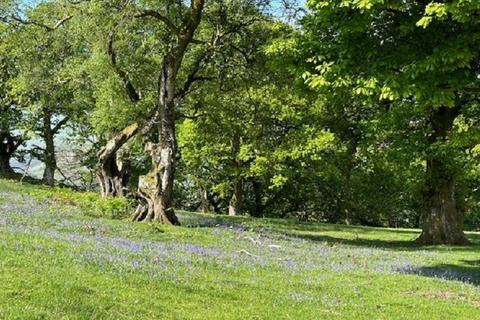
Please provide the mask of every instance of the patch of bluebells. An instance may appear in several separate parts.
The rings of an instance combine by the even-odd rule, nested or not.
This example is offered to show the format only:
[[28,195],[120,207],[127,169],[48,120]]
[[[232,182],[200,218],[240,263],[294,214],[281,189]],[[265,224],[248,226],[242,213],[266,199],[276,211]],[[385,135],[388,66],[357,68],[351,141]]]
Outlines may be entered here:
[[0,203],[0,232],[20,233],[63,242],[69,246],[71,259],[79,263],[90,264],[103,269],[116,272],[143,272],[153,277],[172,278],[195,276],[196,268],[215,268],[227,271],[233,268],[245,268],[252,271],[262,268],[273,268],[288,273],[320,271],[353,272],[360,270],[385,273],[418,273],[414,262],[433,257],[433,252],[415,252],[407,257],[407,253],[377,248],[362,248],[345,245],[311,241],[292,236],[275,234],[266,230],[252,230],[240,223],[229,223],[216,219],[195,215],[181,214],[180,218],[185,226],[207,228],[218,241],[217,246],[207,246],[193,243],[177,242],[164,242],[145,239],[132,239],[123,235],[130,233],[134,228],[131,224],[125,223],[121,226],[117,236],[112,236],[111,226],[99,219],[95,220],[83,217],[78,213],[76,208],[38,201],[28,196],[24,196],[13,193],[2,193],[0,196],[7,200]]

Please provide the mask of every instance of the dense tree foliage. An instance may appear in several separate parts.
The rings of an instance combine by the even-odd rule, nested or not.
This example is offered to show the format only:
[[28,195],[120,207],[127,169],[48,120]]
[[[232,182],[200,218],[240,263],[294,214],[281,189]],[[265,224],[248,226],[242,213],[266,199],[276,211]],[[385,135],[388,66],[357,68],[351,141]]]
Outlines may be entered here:
[[480,227],[479,107],[480,75],[478,4],[474,1],[449,1],[445,2],[356,0],[311,0],[306,4],[280,9],[276,1],[245,0],[137,1],[132,0],[84,1],[51,0],[34,3],[4,0],[0,2],[0,174],[12,176],[11,159],[22,162],[26,153],[44,163],[43,181],[52,186],[59,173],[73,185],[79,181],[58,164],[59,146],[67,140],[76,165],[94,172],[98,185],[81,183],[101,192],[104,197],[131,197],[138,207],[132,213],[134,220],[179,224],[173,208],[238,215],[286,217],[338,223],[401,227],[421,227],[423,231],[418,243],[466,244],[463,229]]

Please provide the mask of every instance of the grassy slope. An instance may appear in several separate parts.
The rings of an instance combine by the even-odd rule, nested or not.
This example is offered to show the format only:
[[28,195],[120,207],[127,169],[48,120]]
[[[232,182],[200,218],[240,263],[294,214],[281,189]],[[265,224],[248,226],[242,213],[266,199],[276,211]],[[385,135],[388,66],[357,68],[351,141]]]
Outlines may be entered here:
[[[419,231],[302,223],[284,220],[233,218],[185,213],[179,214],[184,226],[175,228],[85,216],[85,201],[91,201],[95,196],[48,189],[0,180],[0,319],[480,319],[480,234],[469,233],[475,245],[468,247],[439,247],[417,248],[410,244]],[[95,202],[103,208],[122,208],[117,204],[111,207],[100,202]]]

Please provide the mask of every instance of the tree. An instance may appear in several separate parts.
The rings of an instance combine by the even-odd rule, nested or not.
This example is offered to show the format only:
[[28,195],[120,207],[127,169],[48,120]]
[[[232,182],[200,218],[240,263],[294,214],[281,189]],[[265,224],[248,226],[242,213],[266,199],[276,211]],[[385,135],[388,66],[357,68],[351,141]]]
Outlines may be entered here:
[[95,98],[95,107],[91,115],[89,123],[95,136],[99,139],[99,147],[97,151],[96,172],[102,196],[107,197],[125,196],[129,190],[130,171],[129,159],[121,159],[119,151],[129,149],[124,146],[139,133],[146,134],[152,126],[152,111],[155,100],[157,79],[153,75],[159,67],[157,51],[163,44],[162,39],[168,30],[157,25],[147,24],[135,17],[138,13],[139,7],[130,2],[103,1],[94,5],[86,3],[75,11],[87,21],[84,31],[92,54],[85,64],[85,68],[92,82],[92,94]]
[[17,30],[10,35],[9,42],[10,53],[15,61],[17,72],[14,78],[10,80],[10,94],[20,103],[25,106],[21,112],[26,116],[21,129],[39,136],[44,142],[43,146],[36,145],[32,151],[45,165],[43,180],[48,185],[54,185],[57,163],[55,145],[55,137],[74,115],[78,106],[73,102],[75,94],[68,85],[69,81],[68,74],[69,63],[76,63],[74,56],[81,51],[78,47],[82,40],[72,35],[72,30],[64,26],[73,18],[61,4],[51,3],[45,3],[37,6],[28,12],[26,18],[21,17],[25,13],[16,13],[11,16],[12,23],[18,25]]
[[299,172],[309,170],[308,175],[313,178],[321,168],[318,164],[319,153],[329,148],[332,136],[316,122],[318,118],[302,83],[294,75],[280,66],[291,65],[282,56],[281,61],[269,54],[264,48],[268,43],[277,42],[293,32],[292,28],[287,25],[264,18],[243,31],[248,35],[231,44],[231,51],[227,47],[222,52],[226,58],[216,60],[215,68],[216,79],[190,96],[181,113],[188,117],[180,126],[181,161],[185,186],[198,190],[192,193],[211,195],[198,200],[204,204],[207,197],[211,204],[206,206],[225,211],[231,215],[246,214],[257,216],[282,214],[291,209],[291,199],[277,191],[291,187],[289,195],[299,195],[292,192],[297,178],[299,184],[305,183],[305,177],[294,176]]
[[479,40],[472,34],[477,34],[478,22],[463,10],[479,10],[475,5],[425,3],[420,1],[392,2],[367,1],[344,1],[340,4],[334,1],[313,1],[309,3],[313,12],[303,20],[307,50],[316,66],[315,71],[307,75],[309,84],[316,89],[349,87],[354,95],[389,101],[398,106],[409,106],[422,115],[425,121],[424,138],[417,142],[422,145],[425,156],[425,181],[423,207],[423,232],[417,242],[423,244],[464,244],[468,242],[463,232],[463,213],[459,206],[458,177],[461,169],[456,160],[456,154],[460,149],[451,143],[456,121],[463,110],[465,93],[478,87],[477,49]]
[[[170,33],[167,39],[159,74],[158,91],[154,120],[159,124],[157,128],[158,141],[147,143],[146,148],[152,159],[152,166],[150,171],[147,175],[140,177],[138,192],[143,201],[138,207],[134,217],[135,220],[151,220],[165,223],[178,224],[172,205],[173,190],[177,159],[176,113],[183,100],[194,88],[199,81],[209,79],[201,74],[217,50],[221,49],[225,39],[240,32],[244,26],[250,24],[251,14],[258,13],[255,3],[241,1],[237,2],[213,1],[206,6],[205,0],[192,0],[189,7],[182,5],[171,5],[174,16],[180,12],[179,24],[174,23],[168,14],[163,14],[157,11],[143,10],[138,16],[157,20],[168,28]],[[206,17],[201,20],[204,12]],[[197,33],[198,39],[194,38]]]
[[[17,150],[22,144],[24,140],[20,133],[14,131],[17,125],[22,119],[21,107],[9,96],[9,87],[8,83],[15,75],[16,70],[14,66],[12,57],[8,53],[8,49],[1,45],[0,49],[1,53],[0,64],[1,75],[0,76],[0,175],[10,175],[13,171],[10,165],[11,160]],[[6,24],[5,25],[0,25],[0,39],[5,39],[11,31]]]

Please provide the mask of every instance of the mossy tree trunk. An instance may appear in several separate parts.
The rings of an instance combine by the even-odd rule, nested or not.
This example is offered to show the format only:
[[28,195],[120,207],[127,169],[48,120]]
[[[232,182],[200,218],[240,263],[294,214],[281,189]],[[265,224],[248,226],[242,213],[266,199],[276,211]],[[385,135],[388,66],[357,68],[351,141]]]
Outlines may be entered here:
[[97,177],[100,185],[102,197],[121,197],[126,195],[127,187],[129,176],[129,168],[128,163],[117,159],[118,150],[128,142],[138,132],[139,126],[136,122],[121,131],[110,139],[105,146],[101,148],[97,154],[98,160],[98,166]]

